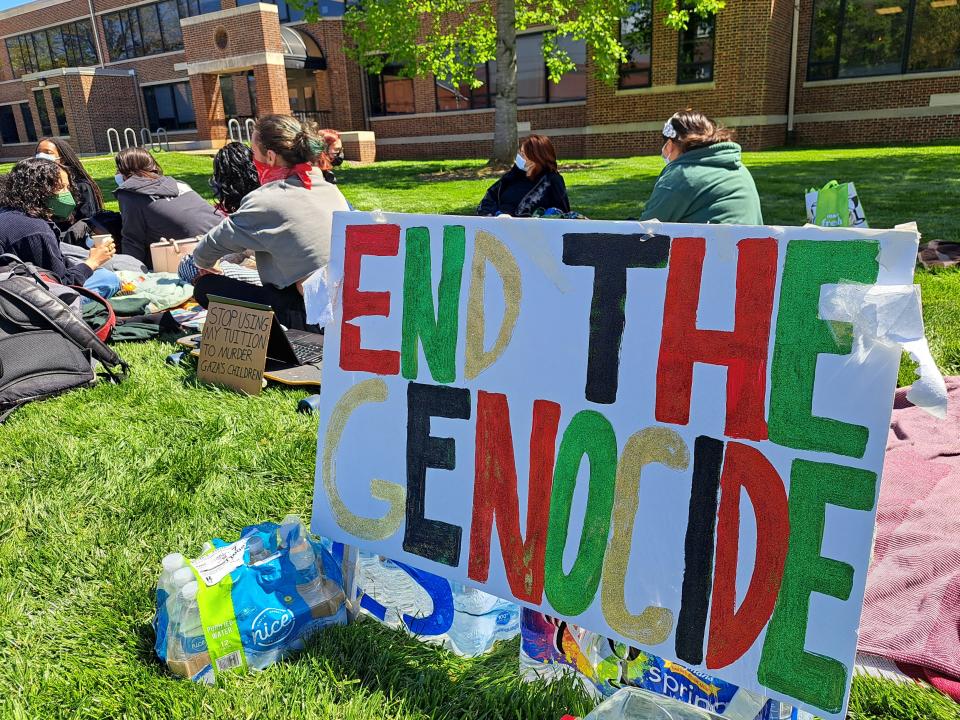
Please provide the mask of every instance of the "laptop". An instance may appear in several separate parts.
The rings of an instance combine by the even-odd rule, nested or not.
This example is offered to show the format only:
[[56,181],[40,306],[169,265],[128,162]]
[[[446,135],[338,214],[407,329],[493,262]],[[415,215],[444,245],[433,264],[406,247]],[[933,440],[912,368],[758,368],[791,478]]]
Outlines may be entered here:
[[[322,362],[324,337],[323,333],[315,333],[298,330],[285,330],[274,315],[272,320],[267,349],[267,360],[275,362],[270,364],[280,363],[286,366],[295,367],[306,365],[318,365]],[[271,306],[214,295],[208,295],[209,301],[214,301],[229,305],[239,305],[260,310],[272,310]]]

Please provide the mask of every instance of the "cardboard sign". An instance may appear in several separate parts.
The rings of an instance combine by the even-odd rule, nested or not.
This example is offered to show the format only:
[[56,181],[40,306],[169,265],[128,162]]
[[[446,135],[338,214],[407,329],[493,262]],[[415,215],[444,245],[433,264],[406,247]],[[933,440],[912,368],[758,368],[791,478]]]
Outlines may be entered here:
[[270,307],[211,295],[200,346],[197,376],[199,380],[226,386],[249,395],[257,395],[261,392],[273,311]]
[[849,283],[882,287],[911,285],[919,236],[907,231],[507,219],[336,213],[329,271],[340,290],[333,320],[326,327],[313,531],[524,604],[740,686],[808,709],[823,717],[843,718],[850,685],[883,460],[900,356],[899,346],[878,339],[863,304],[842,301]]

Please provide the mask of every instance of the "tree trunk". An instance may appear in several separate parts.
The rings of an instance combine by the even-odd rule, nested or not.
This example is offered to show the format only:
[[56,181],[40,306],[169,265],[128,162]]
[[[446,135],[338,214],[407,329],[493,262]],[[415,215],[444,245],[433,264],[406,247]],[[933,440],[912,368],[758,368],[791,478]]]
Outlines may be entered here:
[[512,163],[516,154],[518,145],[517,124],[517,68],[516,45],[516,21],[515,0],[499,0],[497,4],[497,48],[496,52],[497,72],[497,89],[495,101],[495,133],[492,163],[504,165],[508,165]]

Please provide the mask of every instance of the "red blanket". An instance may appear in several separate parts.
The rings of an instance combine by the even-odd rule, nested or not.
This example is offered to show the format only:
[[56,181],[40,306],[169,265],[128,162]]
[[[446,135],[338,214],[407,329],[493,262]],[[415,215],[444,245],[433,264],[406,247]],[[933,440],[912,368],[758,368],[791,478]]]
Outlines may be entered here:
[[947,419],[939,421],[905,400],[906,389],[897,392],[887,447],[878,510],[874,554],[868,575],[858,650],[896,660],[908,674],[921,677],[960,699],[960,583],[960,377],[946,378],[949,399]]

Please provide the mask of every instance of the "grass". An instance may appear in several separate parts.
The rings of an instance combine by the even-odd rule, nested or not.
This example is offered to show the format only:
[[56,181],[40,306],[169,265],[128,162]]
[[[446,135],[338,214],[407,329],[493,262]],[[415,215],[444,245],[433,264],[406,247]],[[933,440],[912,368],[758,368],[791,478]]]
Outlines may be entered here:
[[[171,345],[155,342],[118,347],[134,373],[124,386],[101,385],[21,409],[0,430],[0,639],[0,717],[7,718],[341,718],[345,720],[508,717],[556,720],[566,711],[584,715],[590,704],[574,687],[522,683],[517,676],[517,642],[504,643],[486,657],[466,661],[370,622],[325,633],[296,660],[212,689],[177,680],[167,673],[152,654],[151,597],[162,554],[176,549],[195,554],[207,537],[235,538],[244,525],[293,513],[309,516],[316,441],[316,419],[293,412],[303,393],[271,388],[255,399],[197,385],[191,372],[163,364]],[[960,145],[918,148],[780,151],[746,154],[762,195],[767,222],[794,225],[803,222],[803,190],[833,178],[855,181],[872,224],[883,227],[915,218],[926,236],[960,241],[960,233],[946,210],[960,207],[960,185],[955,172]],[[357,208],[439,213],[470,212],[490,181],[479,162],[384,163],[340,172],[343,192]],[[592,218],[624,218],[638,215],[661,166],[657,158],[576,161],[566,174],[573,206]],[[850,713],[859,720],[900,719],[957,720],[959,707],[934,690],[855,678]],[[934,353],[945,372],[960,373],[960,323],[957,319],[960,272],[918,273]],[[159,159],[167,171],[209,197],[210,158],[162,153]],[[87,164],[106,192],[112,187],[113,160],[98,157]]]

